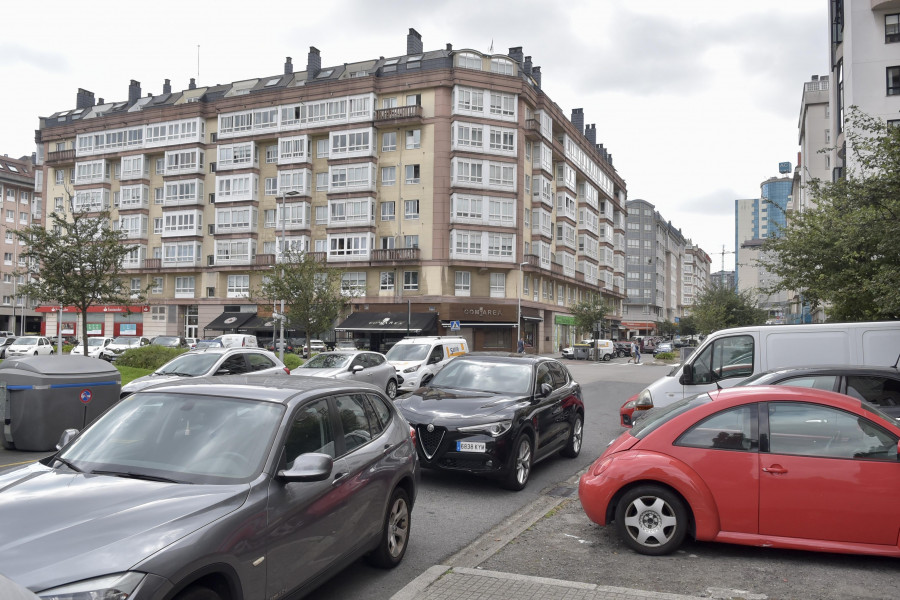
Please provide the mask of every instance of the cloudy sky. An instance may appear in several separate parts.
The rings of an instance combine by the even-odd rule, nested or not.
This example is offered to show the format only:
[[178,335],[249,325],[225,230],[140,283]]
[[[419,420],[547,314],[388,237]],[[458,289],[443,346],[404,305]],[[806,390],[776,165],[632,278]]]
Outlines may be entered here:
[[[567,116],[573,108],[584,108],[585,124],[596,124],[598,141],[612,152],[616,169],[627,182],[629,199],[645,199],[712,257],[714,272],[723,266],[722,248],[734,250],[734,199],[759,197],[761,181],[778,174],[779,161],[796,162],[798,120],[803,82],[828,72],[827,0],[640,0],[499,1],[495,0],[422,0],[234,1],[158,0],[136,3],[95,0],[87,4],[55,0],[16,4],[16,21],[7,20],[0,41],[0,153],[18,157],[33,152],[38,117],[74,108],[77,88],[84,88],[109,101],[126,101],[130,79],[141,81],[143,93],[161,93],[164,79],[170,79],[174,90],[186,89],[191,76],[204,86],[282,73],[285,56],[292,56],[296,71],[304,70],[309,46],[320,49],[323,67],[405,53],[408,28],[419,31],[426,51],[452,46],[501,53],[519,45],[542,71],[542,88]],[[733,255],[724,255],[724,268],[733,269]]]

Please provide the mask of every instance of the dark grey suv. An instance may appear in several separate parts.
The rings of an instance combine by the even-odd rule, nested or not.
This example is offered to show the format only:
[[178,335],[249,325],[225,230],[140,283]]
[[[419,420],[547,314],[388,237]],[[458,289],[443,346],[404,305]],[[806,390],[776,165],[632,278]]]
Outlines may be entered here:
[[0,564],[5,575],[47,598],[128,598],[132,600],[223,600],[269,598],[305,593],[363,554],[379,567],[396,567],[405,555],[419,475],[410,426],[378,389],[326,379],[253,376],[231,376],[178,381],[136,393],[120,401],[52,457],[0,475]]

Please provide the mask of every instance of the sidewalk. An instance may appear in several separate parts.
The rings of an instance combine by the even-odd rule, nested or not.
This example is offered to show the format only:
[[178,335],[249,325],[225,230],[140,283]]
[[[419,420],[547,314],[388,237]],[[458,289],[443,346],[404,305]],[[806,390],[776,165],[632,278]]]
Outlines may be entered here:
[[451,567],[443,565],[436,565],[425,572],[393,596],[391,600],[603,600],[634,599],[673,600],[700,600],[700,597],[637,590],[633,589],[559,580],[462,567]]

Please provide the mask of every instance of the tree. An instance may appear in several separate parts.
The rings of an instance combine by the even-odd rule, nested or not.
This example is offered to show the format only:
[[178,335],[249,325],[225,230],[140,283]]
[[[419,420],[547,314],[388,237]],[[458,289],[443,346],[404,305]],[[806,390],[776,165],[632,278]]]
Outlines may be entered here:
[[726,328],[764,324],[767,316],[766,311],[757,307],[750,291],[740,292],[716,282],[697,296],[692,311],[692,316],[696,329],[705,334]]
[[577,303],[570,308],[574,318],[576,327],[579,331],[586,332],[594,332],[597,324],[602,322],[609,310],[606,304],[599,295],[592,295],[587,299]]
[[292,328],[304,330],[308,340],[331,328],[334,322],[349,303],[350,298],[341,292],[341,271],[318,262],[313,255],[291,248],[286,248],[283,255],[283,261],[275,266],[272,276],[265,278],[260,288],[254,292],[258,303],[265,304],[272,303],[273,309],[280,306],[280,301],[284,299],[286,324]]
[[668,337],[672,336],[676,333],[678,328],[676,324],[669,321],[665,321],[658,323],[657,330],[660,335]]
[[830,319],[842,321],[900,319],[900,127],[894,127],[851,108],[845,131],[848,157],[845,177],[834,182],[811,181],[808,188],[816,206],[792,217],[779,237],[767,238],[760,264],[778,279],[765,292],[796,291],[814,308],[827,305]]
[[680,335],[685,337],[695,335],[698,333],[695,316],[691,315],[680,318],[678,326],[678,331]]
[[88,352],[87,312],[90,307],[99,304],[116,304],[128,306],[135,302],[143,302],[146,288],[137,292],[125,287],[122,276],[123,260],[135,247],[125,243],[124,232],[109,227],[109,212],[92,213],[73,211],[68,220],[65,214],[49,213],[49,228],[36,223],[15,233],[27,248],[21,255],[27,266],[16,275],[30,275],[30,281],[20,287],[22,293],[41,302],[75,307],[80,311],[81,331],[85,356]]

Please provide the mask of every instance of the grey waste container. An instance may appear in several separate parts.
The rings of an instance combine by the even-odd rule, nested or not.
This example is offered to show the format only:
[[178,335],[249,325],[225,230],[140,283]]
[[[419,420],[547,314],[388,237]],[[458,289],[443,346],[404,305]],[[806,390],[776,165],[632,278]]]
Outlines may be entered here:
[[115,367],[103,360],[81,356],[50,356],[8,358],[0,364],[0,416],[2,420],[0,439],[4,448],[31,451],[49,451],[54,449],[63,431],[69,428],[81,429],[120,399],[121,375]]
[[590,353],[591,349],[589,345],[585,344],[575,344],[573,348],[574,350],[574,359],[586,360],[590,358]]

